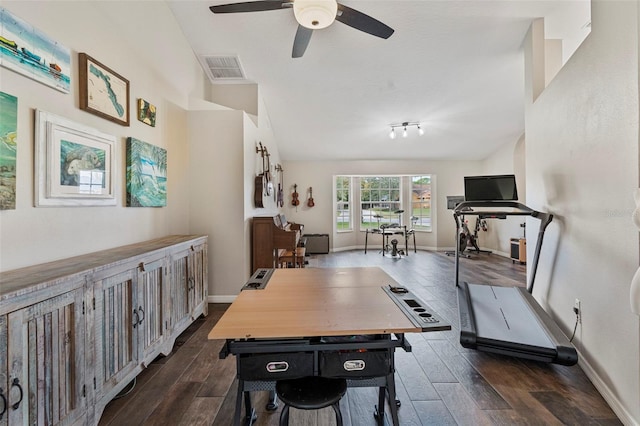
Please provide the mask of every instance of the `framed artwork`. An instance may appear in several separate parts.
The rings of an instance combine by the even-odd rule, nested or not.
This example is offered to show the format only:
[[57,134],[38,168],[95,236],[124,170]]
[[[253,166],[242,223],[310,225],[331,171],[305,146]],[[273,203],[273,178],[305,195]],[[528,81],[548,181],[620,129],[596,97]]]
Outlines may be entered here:
[[166,150],[131,137],[127,138],[126,157],[127,170],[126,171],[126,189],[127,191],[126,202],[127,207],[161,207],[166,206],[167,154]]
[[64,206],[105,206],[116,205],[114,184],[115,168],[115,137],[56,115],[40,110],[36,110],[35,125],[35,207]]
[[64,93],[69,93],[70,89],[71,61],[70,49],[57,42],[7,10],[0,7],[0,65],[15,72],[56,89]]
[[16,208],[16,166],[17,144],[17,98],[7,93],[0,92],[0,133],[0,210],[11,210]]
[[129,81],[85,53],[79,53],[79,78],[80,108],[96,115],[124,126],[129,126],[130,107],[129,98]]
[[156,107],[143,99],[139,98],[138,101],[138,120],[154,128],[156,124]]

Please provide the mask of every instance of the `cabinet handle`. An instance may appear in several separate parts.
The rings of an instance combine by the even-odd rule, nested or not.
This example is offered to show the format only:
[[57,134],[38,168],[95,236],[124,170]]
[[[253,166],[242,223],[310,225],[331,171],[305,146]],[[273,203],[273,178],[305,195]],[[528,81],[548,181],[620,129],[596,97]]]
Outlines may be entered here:
[[142,315],[142,316],[139,320],[138,325],[142,323],[145,318],[145,313],[142,307],[143,306],[139,306],[138,310]]
[[4,395],[3,390],[4,389],[0,388],[0,399],[1,397],[3,404],[3,408],[1,413],[0,411],[0,419],[1,421],[3,417],[7,410],[7,400],[5,396]]
[[23,399],[23,390],[20,384],[19,383],[19,379],[14,377],[11,387],[18,387],[18,389],[20,393],[20,397],[18,401],[14,404],[13,403],[12,407],[15,411],[19,406]]
[[139,316],[137,310],[138,309],[134,309],[133,311],[133,315],[135,315],[135,320],[133,322],[133,328],[135,329],[136,327],[139,323]]

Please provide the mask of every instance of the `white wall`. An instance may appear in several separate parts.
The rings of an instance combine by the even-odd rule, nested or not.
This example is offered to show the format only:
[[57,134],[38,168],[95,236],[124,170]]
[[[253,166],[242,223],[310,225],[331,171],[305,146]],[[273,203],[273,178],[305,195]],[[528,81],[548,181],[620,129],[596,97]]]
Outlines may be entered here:
[[[189,97],[204,97],[205,78],[202,70],[164,2],[2,1],[2,6],[72,50],[72,81],[70,94],[64,94],[4,68],[0,68],[0,90],[18,97],[17,197],[15,210],[0,211],[0,270],[7,270],[159,237],[172,233],[188,233],[186,196],[189,192],[184,177],[187,172],[186,109]],[[34,109],[42,109],[117,137],[115,182],[117,206],[95,207],[33,208],[34,185],[33,146]],[[77,52],[85,52],[129,80],[131,93],[131,126],[124,127],[78,109]],[[130,136],[168,150],[168,208],[125,208],[125,139]],[[153,128],[138,121],[135,116],[137,98],[143,98],[158,107],[157,127]],[[138,27],[124,26],[118,20],[123,16],[153,16],[155,19],[141,19]],[[162,60],[171,56],[171,61]]]
[[640,327],[638,318],[629,309],[629,284],[638,266],[639,238],[630,216],[634,208],[633,194],[638,185],[639,108],[638,103],[638,1],[594,1],[592,5],[592,32],[547,88],[527,110],[526,122],[527,200],[532,207],[548,210],[556,216],[550,227],[543,253],[534,295],[567,333],[571,334],[575,319],[572,309],[575,297],[581,299],[582,319],[574,341],[581,357],[581,365],[625,424],[640,424]]
[[[482,162],[482,175],[515,174],[519,202],[526,205],[525,158],[525,152],[524,148],[525,140],[523,135],[519,140],[502,146]],[[526,221],[523,216],[509,216],[505,219],[486,219],[488,231],[478,231],[478,243],[480,247],[494,251],[504,256],[510,256],[510,238],[522,238],[524,229],[519,226]],[[529,242],[534,245],[536,233],[529,232]],[[474,222],[469,225],[475,225],[475,218]]]

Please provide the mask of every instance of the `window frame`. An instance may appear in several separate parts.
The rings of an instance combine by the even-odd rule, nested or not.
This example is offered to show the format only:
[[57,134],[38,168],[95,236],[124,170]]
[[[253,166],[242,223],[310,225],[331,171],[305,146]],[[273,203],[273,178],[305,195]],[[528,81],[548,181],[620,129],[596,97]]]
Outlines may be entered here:
[[[337,233],[350,232],[354,232],[353,195],[353,176],[341,175],[336,175],[334,178],[335,203],[335,208],[334,225]],[[341,212],[343,212],[347,210],[348,223],[348,227],[342,228],[338,219],[341,217]],[[347,191],[348,201],[344,202],[339,200],[340,195],[340,191]],[[340,188],[338,186],[339,182],[343,181],[345,178],[347,182],[347,187],[345,188],[342,184]],[[343,208],[340,207],[342,203]]]

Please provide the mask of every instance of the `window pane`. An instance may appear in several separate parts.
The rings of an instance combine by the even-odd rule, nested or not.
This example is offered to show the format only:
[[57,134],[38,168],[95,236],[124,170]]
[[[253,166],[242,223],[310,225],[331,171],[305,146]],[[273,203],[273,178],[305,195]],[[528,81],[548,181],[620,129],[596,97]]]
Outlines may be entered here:
[[339,231],[352,230],[351,207],[350,203],[351,181],[351,177],[345,176],[337,176],[336,179],[336,229]]
[[412,176],[411,205],[412,203],[411,222],[415,229],[431,230],[431,178],[428,174],[421,176]]
[[361,205],[361,229],[372,229],[384,224],[398,223],[399,218],[395,211],[399,210],[401,204],[400,177],[393,176],[373,177],[369,176],[360,178],[361,195],[360,199]]

